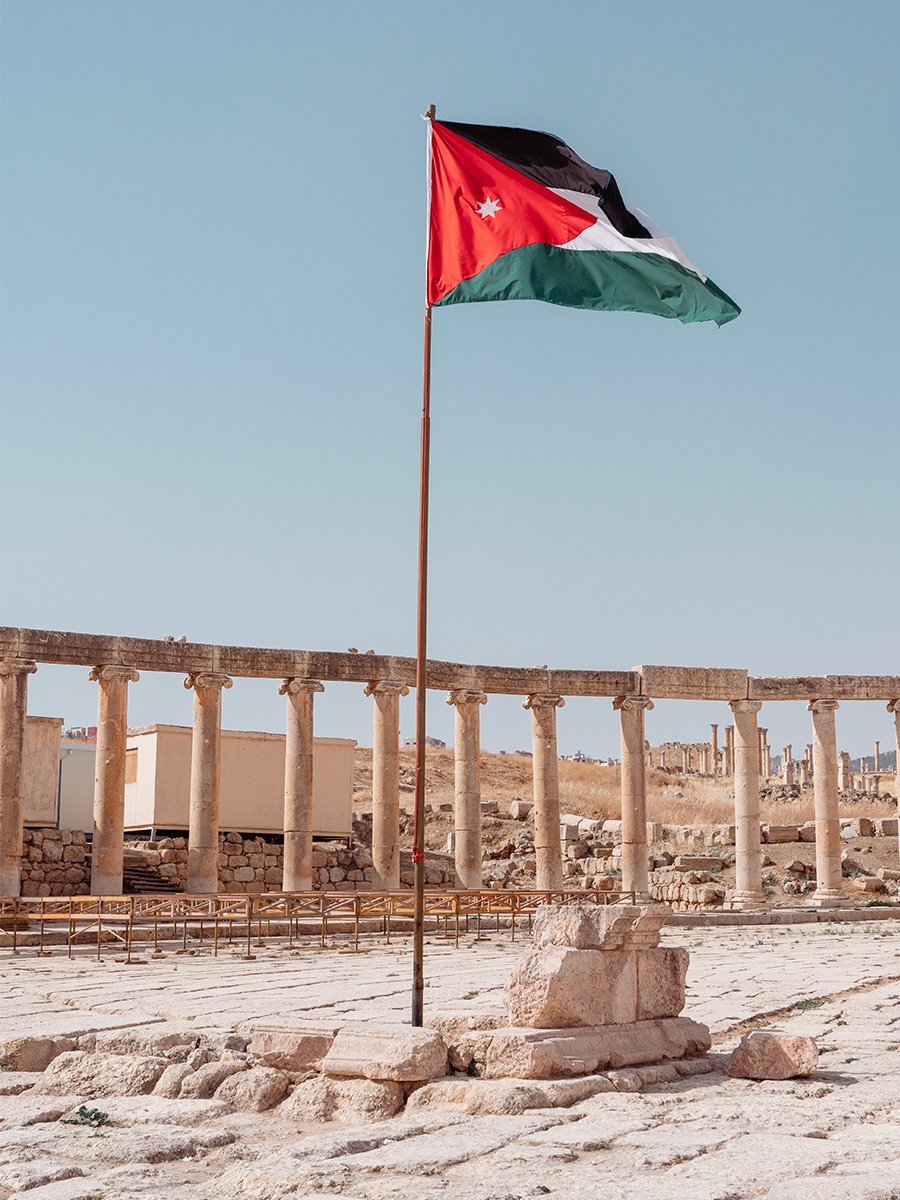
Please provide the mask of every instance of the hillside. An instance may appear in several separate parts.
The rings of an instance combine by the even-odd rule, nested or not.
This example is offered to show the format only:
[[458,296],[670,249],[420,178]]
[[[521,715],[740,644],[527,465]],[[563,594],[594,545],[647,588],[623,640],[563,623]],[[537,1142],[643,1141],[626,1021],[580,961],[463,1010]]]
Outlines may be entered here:
[[[648,777],[648,820],[688,825],[733,823],[733,781],[683,776],[651,770]],[[620,818],[619,767],[559,760],[561,811],[604,820]],[[482,801],[497,801],[500,814],[485,821],[484,833],[487,846],[507,838],[521,825],[508,819],[508,803],[515,798],[532,799],[532,763],[529,757],[482,753]],[[453,828],[454,757],[452,749],[426,750],[426,802],[430,807],[426,843],[433,850],[445,849],[447,833]],[[762,820],[778,824],[799,823],[813,819],[813,792],[807,787],[799,797],[786,799],[762,794]],[[371,748],[357,748],[354,778],[354,809],[359,813],[371,812]],[[851,801],[841,806],[847,816],[890,816],[896,812],[896,804],[887,797]],[[412,813],[415,750],[402,748],[401,753],[401,805]]]

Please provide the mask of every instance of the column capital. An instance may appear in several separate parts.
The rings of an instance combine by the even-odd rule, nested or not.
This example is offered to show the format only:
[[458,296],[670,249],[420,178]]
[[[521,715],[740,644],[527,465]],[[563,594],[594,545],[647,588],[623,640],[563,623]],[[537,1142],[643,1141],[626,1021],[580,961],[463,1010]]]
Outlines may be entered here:
[[280,695],[295,695],[301,692],[313,693],[324,692],[325,688],[323,683],[314,679],[295,677],[284,678],[278,690]]
[[189,674],[184,681],[185,689],[206,690],[226,689],[232,687],[233,683],[231,678],[223,674],[199,672]]
[[742,713],[759,714],[764,703],[760,700],[755,700],[741,699],[729,702],[729,707],[733,713]]
[[561,695],[538,693],[529,695],[523,702],[523,708],[529,709],[565,707],[565,699]]
[[0,660],[0,677],[3,677],[20,674],[25,675],[35,673],[37,669],[36,661],[18,658],[6,658]]
[[89,673],[89,681],[108,683],[119,682],[126,683],[139,681],[140,677],[139,672],[134,668],[119,664],[108,664],[93,667]]
[[900,697],[898,697],[889,701],[887,705],[887,711],[900,715]]
[[394,681],[373,681],[366,685],[364,691],[365,695],[370,696],[374,694],[405,696],[409,694],[409,687],[402,682]]
[[455,689],[450,691],[446,704],[457,706],[469,704],[485,704],[488,698],[486,693],[477,690]]
[[839,702],[831,699],[819,699],[808,702],[807,707],[808,711],[813,713],[832,712],[836,711],[839,707]]
[[640,710],[651,710],[654,706],[654,702],[649,697],[633,696],[621,696],[613,699],[613,706],[614,710],[623,710],[627,711]]

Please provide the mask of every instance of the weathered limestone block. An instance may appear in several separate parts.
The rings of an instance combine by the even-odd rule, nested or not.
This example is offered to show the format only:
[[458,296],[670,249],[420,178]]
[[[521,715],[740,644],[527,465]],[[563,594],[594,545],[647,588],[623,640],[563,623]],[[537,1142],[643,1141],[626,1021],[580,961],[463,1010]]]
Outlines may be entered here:
[[684,947],[664,947],[656,946],[643,949],[637,956],[637,1006],[636,1017],[638,1021],[679,1016],[685,1005],[685,982],[690,953]]
[[815,1074],[818,1061],[818,1048],[811,1037],[791,1035],[775,1030],[756,1030],[744,1036],[732,1055],[728,1069],[732,1077],[760,1080],[782,1080],[800,1076],[807,1077]]
[[504,990],[504,1002],[512,1025],[539,1028],[587,1026],[629,1022],[636,1020],[637,952],[626,950],[584,950],[563,946],[551,946],[546,948],[534,948],[523,955],[507,980]]
[[0,1042],[0,1068],[12,1071],[41,1072],[60,1054],[75,1049],[76,1044],[73,1040],[66,1038],[34,1037],[17,1037]]
[[247,1070],[247,1063],[239,1059],[225,1059],[219,1061],[207,1063],[199,1067],[183,1080],[179,1094],[182,1098],[210,1099],[223,1082],[232,1075]]
[[172,1021],[99,1031],[89,1039],[83,1038],[79,1039],[79,1048],[105,1053],[154,1055],[171,1058],[197,1046],[201,1035],[198,1028],[185,1022]]
[[153,1094],[160,1097],[173,1099],[179,1097],[184,1080],[196,1069],[188,1063],[172,1063],[165,1069],[153,1088]]
[[293,1028],[265,1025],[253,1027],[248,1049],[253,1058],[261,1064],[287,1071],[301,1071],[319,1068],[321,1061],[331,1048],[340,1027],[299,1027]]
[[58,1055],[48,1066],[34,1092],[43,1095],[83,1095],[95,1098],[144,1094],[151,1091],[169,1063],[167,1059],[157,1056],[117,1055],[74,1050]]
[[506,1025],[506,1015],[501,1011],[482,1010],[471,1014],[437,1011],[426,1015],[426,1026],[439,1030],[448,1048],[449,1063],[453,1070],[467,1071],[473,1063],[479,1071],[483,1071],[493,1031]]
[[773,844],[777,843],[784,844],[792,843],[800,841],[800,831],[799,826],[795,826],[762,825],[763,842]]
[[441,1077],[447,1072],[447,1049],[443,1039],[435,1029],[367,1025],[358,1027],[344,1027],[338,1032],[330,1049],[322,1060],[321,1069],[325,1075],[400,1082],[420,1082]]
[[351,1078],[341,1079],[317,1076],[297,1086],[290,1096],[278,1107],[277,1114],[280,1118],[302,1122],[317,1121],[321,1122],[358,1120],[373,1121],[384,1120],[397,1114],[403,1106],[404,1092],[402,1085],[395,1081],[376,1081],[365,1078]]
[[630,932],[642,910],[637,906],[542,905],[538,910],[533,926],[533,941],[536,948],[563,946],[581,950],[617,949],[623,946],[626,934]]
[[660,930],[668,919],[670,914],[668,908],[663,905],[643,905],[638,907],[638,914],[630,931],[626,934],[624,944],[626,948],[644,949],[658,946],[660,941]]
[[476,1116],[502,1116],[517,1115],[532,1109],[545,1109],[570,1106],[598,1094],[615,1090],[613,1083],[605,1076],[597,1075],[580,1079],[553,1080],[542,1082],[507,1079],[494,1080],[450,1078],[428,1084],[412,1093],[407,1104],[407,1114],[420,1114],[439,1111],[446,1111]]
[[14,1071],[2,1070],[0,1074],[0,1097],[13,1096],[30,1089],[41,1079],[41,1072],[25,1071]]
[[708,1027],[688,1019],[679,1017],[589,1028],[530,1029],[516,1028],[500,1029],[494,1032],[486,1058],[485,1078],[506,1077],[532,1079],[579,1076],[608,1068],[619,1068],[674,1059],[701,1054],[709,1050],[711,1042]]
[[248,1111],[261,1112],[270,1109],[284,1098],[289,1086],[289,1079],[282,1071],[269,1067],[255,1067],[229,1076],[216,1090],[215,1099],[229,1103],[240,1112]]

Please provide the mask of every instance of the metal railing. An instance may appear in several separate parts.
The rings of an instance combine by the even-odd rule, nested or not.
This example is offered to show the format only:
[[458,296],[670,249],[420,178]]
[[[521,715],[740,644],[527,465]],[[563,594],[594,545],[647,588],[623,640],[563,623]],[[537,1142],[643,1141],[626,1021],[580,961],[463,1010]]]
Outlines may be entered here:
[[[95,941],[97,960],[102,957],[104,943],[114,942],[131,962],[134,942],[151,943],[156,954],[162,944],[180,941],[179,953],[189,953],[189,940],[218,954],[221,945],[234,946],[238,936],[246,960],[253,959],[252,946],[266,946],[270,940],[283,941],[287,950],[307,945],[304,934],[318,942],[320,949],[329,949],[329,939],[343,935],[343,948],[359,949],[364,925],[381,933],[387,945],[414,916],[414,896],[408,891],[342,893],[326,892],[203,895],[169,894],[104,897],[97,896],[0,898],[0,945],[15,954],[34,947],[39,957],[49,955],[47,935],[64,931],[68,958],[73,956],[73,946]],[[514,942],[517,921],[529,928],[539,905],[584,903],[604,905],[635,901],[635,892],[563,889],[555,890],[436,890],[425,893],[425,918],[437,935],[458,942],[474,926],[477,941],[491,925],[498,934],[506,926]]]

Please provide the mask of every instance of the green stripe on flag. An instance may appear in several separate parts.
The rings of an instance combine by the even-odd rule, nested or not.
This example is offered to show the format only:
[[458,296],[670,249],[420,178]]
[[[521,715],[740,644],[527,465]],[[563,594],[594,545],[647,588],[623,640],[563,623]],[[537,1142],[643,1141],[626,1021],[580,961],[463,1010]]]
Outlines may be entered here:
[[464,281],[437,303],[442,306],[460,303],[523,299],[539,300],[563,306],[603,311],[636,311],[677,319],[685,323],[712,320],[721,326],[739,315],[741,309],[709,279],[705,283],[695,274],[669,258],[655,254],[572,249],[537,243],[505,254],[473,278]]

